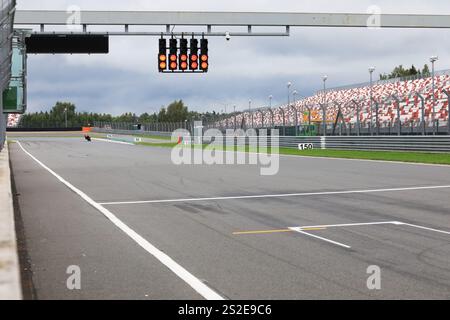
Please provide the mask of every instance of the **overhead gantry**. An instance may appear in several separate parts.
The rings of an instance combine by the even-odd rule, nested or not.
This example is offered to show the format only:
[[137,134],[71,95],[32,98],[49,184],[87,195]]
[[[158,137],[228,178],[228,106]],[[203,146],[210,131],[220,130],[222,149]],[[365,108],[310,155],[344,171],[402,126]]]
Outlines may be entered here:
[[[299,13],[277,12],[197,12],[175,11],[84,11],[70,10],[66,11],[18,10],[15,14],[15,26],[39,26],[40,30],[35,32],[42,34],[48,33],[53,34],[78,34],[137,35],[155,36],[168,35],[195,34],[200,32],[171,32],[172,28],[180,26],[184,27],[193,26],[206,28],[200,34],[208,36],[288,36],[292,27],[336,27],[359,28],[450,28],[450,15],[402,14],[383,14],[375,12],[371,14],[359,13]],[[214,32],[213,27],[247,27],[246,32]],[[92,31],[88,29],[92,26],[123,26],[122,31]],[[134,31],[129,28],[135,26],[162,26],[164,30],[160,32],[150,31]],[[252,27],[282,27],[285,32],[255,32]],[[46,31],[46,26],[67,26],[69,30],[53,31]]]

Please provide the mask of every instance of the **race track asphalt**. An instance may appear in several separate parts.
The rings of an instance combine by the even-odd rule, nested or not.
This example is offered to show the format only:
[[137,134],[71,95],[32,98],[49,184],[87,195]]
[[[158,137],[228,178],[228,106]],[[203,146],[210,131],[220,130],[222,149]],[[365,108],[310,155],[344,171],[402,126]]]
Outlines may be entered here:
[[[171,149],[165,148],[127,145],[96,141],[89,143],[77,138],[25,138],[18,138],[24,149],[52,170],[112,213],[128,227],[167,255],[215,292],[227,299],[450,299],[450,167],[368,161],[325,159],[281,156],[278,175],[260,176],[260,167],[253,165],[176,165],[171,162]],[[203,299],[202,295],[140,246],[99,211],[67,187],[23,151],[17,143],[10,144],[13,175],[15,182],[36,299]],[[67,268],[70,264],[81,268],[81,290],[67,290]],[[367,289],[367,268],[374,265],[381,269],[381,290]],[[306,234],[288,228],[320,225],[314,229],[302,229]],[[329,226],[337,224],[375,223],[389,223],[351,226]],[[437,189],[417,189],[436,185]]]

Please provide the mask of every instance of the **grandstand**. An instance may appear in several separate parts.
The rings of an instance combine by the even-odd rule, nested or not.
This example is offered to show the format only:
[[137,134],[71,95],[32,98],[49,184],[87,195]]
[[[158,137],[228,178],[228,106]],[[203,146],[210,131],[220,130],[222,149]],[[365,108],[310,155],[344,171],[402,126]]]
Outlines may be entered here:
[[14,128],[18,127],[20,121],[21,115],[22,114],[9,114],[7,120],[7,128]]
[[251,112],[243,112],[220,122],[220,126],[233,127],[244,127],[267,128],[281,126],[293,126],[314,123],[322,123],[325,114],[325,122],[330,123],[335,122],[340,108],[344,123],[354,125],[359,121],[360,127],[368,127],[371,122],[375,125],[375,107],[378,103],[378,126],[382,128],[394,125],[399,122],[404,126],[418,126],[422,124],[422,106],[420,96],[424,99],[424,117],[425,126],[432,127],[433,123],[442,126],[447,124],[449,117],[449,98],[445,92],[450,90],[450,70],[435,73],[435,111],[433,120],[433,96],[432,77],[427,77],[411,79],[400,79],[382,80],[374,83],[372,87],[372,104],[370,103],[371,89],[369,84],[356,85],[327,90],[325,94],[321,91],[312,96],[300,100],[289,106],[285,105],[275,108],[261,108]]

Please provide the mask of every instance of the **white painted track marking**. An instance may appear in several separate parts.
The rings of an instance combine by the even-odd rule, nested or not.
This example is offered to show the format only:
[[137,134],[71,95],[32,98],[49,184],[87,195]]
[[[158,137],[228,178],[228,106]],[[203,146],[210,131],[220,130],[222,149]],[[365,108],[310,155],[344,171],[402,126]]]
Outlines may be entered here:
[[364,226],[383,225],[388,225],[407,226],[421,229],[429,231],[441,233],[445,234],[450,235],[450,232],[448,231],[441,230],[422,226],[413,224],[405,223],[397,221],[388,221],[384,222],[359,223],[344,224],[340,224],[320,225],[311,226],[291,227],[287,229],[312,237],[334,244],[340,246],[350,249],[351,247],[341,243],[325,238],[321,237],[305,232],[304,230],[317,228],[318,229],[322,228],[326,229],[326,228],[349,227]]
[[109,219],[115,225],[132,239],[139,245],[173,272],[207,300],[223,300],[225,299],[214,291],[176,262],[166,254],[158,249],[145,239],[134,231],[107,209],[100,204],[96,202],[80,190],[68,182],[56,173],[35,157],[24,148],[18,140],[17,143],[23,151],[41,166],[55,177],[67,187],[74,192]]
[[412,224],[407,223],[403,223],[403,225],[412,227],[422,229],[429,231],[431,231],[445,234],[450,235],[450,232],[448,231],[447,231],[436,229],[426,227]]
[[363,226],[378,225],[389,224],[400,225],[404,225],[404,223],[396,221],[388,221],[384,222],[361,223],[341,224],[327,225],[305,226],[297,227],[293,227],[301,230],[305,229],[318,228],[325,228],[342,227],[346,227]]
[[120,144],[129,145],[135,146],[135,144],[127,142],[111,140],[99,138],[92,138],[92,140],[94,140],[104,142]]
[[316,238],[335,245],[343,247],[347,249],[350,249],[351,247],[347,245],[322,237],[305,232],[298,228],[288,228],[290,229],[301,234],[303,234],[311,237]]
[[166,203],[187,202],[211,201],[228,200],[236,200],[251,199],[272,198],[297,197],[309,196],[330,195],[356,194],[390,192],[410,191],[419,190],[423,190],[446,189],[450,188],[450,185],[445,185],[441,186],[410,187],[378,189],[356,190],[339,191],[321,192],[298,193],[284,194],[251,195],[247,196],[212,197],[206,198],[193,198],[177,199],[155,200],[133,201],[109,202],[101,202],[100,205],[118,205],[141,204],[151,204]]

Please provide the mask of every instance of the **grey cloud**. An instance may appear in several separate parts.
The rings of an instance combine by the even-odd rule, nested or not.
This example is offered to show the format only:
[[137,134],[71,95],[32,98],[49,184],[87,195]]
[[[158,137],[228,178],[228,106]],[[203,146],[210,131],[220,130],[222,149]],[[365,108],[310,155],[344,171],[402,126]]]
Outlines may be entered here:
[[[203,111],[224,109],[223,103],[236,104],[240,110],[248,106],[248,99],[252,99],[255,105],[267,105],[269,93],[274,95],[274,104],[286,102],[286,82],[292,81],[302,95],[309,95],[321,88],[320,76],[325,73],[329,75],[328,86],[336,86],[367,81],[368,77],[367,66],[377,65],[377,72],[388,72],[398,64],[422,66],[431,54],[439,54],[438,70],[449,68],[450,48],[448,30],[384,30],[317,28],[297,28],[292,30],[292,36],[288,38],[234,38],[229,43],[220,38],[211,39],[210,46],[211,68],[207,75],[160,75],[156,70],[156,38],[115,38],[111,40],[111,54],[103,56],[30,56],[29,95],[30,110],[38,110],[51,107],[56,100],[69,100],[75,102],[80,110],[118,113],[130,111],[139,112],[154,111],[176,99],[184,99],[192,108]],[[450,13],[450,4],[448,0],[436,1],[368,1],[364,0],[344,1],[297,1],[293,0],[263,1],[161,1],[59,1],[49,0],[39,1],[21,0],[18,9],[64,9],[69,5],[75,4],[84,9],[109,10],[177,10],[278,11],[315,11],[364,12],[371,5],[378,5],[383,12],[436,13]]]

